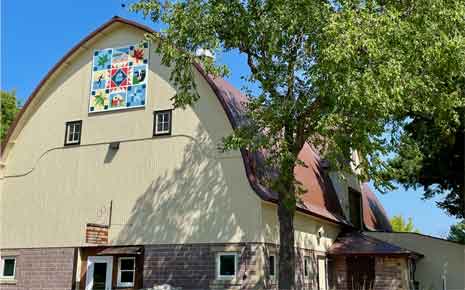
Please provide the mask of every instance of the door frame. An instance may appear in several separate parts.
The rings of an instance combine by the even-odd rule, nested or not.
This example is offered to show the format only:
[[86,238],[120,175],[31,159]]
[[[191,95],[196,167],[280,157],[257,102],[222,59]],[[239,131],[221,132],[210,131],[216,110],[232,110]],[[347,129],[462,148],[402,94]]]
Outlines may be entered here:
[[93,282],[94,266],[95,263],[107,263],[107,269],[105,285],[106,290],[111,290],[112,288],[113,257],[111,256],[89,256],[87,259],[86,283],[86,285],[85,290],[92,290],[93,286]]
[[320,271],[320,266],[319,261],[322,260],[323,260],[324,264],[324,282],[325,284],[323,289],[327,290],[328,288],[328,272],[327,257],[323,255],[317,255],[317,262],[318,280],[318,290],[320,290],[322,289],[320,283],[320,275],[322,274]]

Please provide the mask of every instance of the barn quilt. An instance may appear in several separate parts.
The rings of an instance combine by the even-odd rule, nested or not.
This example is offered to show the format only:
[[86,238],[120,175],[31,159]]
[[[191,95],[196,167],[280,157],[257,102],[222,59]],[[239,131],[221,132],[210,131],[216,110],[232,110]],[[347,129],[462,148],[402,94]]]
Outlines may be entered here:
[[89,105],[89,112],[98,112],[121,109],[145,106],[146,99],[149,47],[147,42],[115,48],[107,48],[94,51],[92,65],[91,87]]

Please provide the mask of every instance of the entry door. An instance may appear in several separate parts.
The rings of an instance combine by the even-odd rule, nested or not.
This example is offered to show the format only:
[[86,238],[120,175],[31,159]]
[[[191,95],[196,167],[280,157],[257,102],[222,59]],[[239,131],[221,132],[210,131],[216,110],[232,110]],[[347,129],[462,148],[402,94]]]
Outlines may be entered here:
[[319,290],[326,290],[327,288],[327,282],[326,263],[326,258],[323,256],[318,256],[318,284]]
[[110,256],[89,256],[87,262],[86,285],[86,290],[111,290],[112,280],[112,274],[113,258]]

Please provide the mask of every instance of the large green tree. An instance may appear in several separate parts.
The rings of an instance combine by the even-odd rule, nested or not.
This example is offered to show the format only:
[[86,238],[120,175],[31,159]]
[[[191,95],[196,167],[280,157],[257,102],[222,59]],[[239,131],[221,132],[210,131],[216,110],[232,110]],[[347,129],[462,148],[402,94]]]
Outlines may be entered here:
[[460,243],[465,244],[465,220],[451,226],[450,229],[450,231],[447,238],[449,240]]
[[215,75],[227,74],[227,68],[208,57],[195,56],[195,51],[201,48],[217,53],[236,51],[244,55],[250,72],[245,78],[259,87],[250,96],[246,111],[247,120],[224,140],[224,149],[265,150],[268,165],[276,174],[264,180],[278,195],[278,215],[280,227],[279,289],[295,289],[294,216],[299,195],[304,190],[294,177],[293,168],[300,163],[298,154],[305,142],[312,143],[330,163],[335,170],[351,171],[348,160],[355,149],[362,157],[356,172],[361,180],[372,179],[379,188],[391,189],[386,172],[391,173],[390,163],[384,157],[397,155],[401,142],[416,141],[405,133],[405,127],[411,122],[410,115],[427,113],[432,116],[439,130],[447,132],[451,121],[460,122],[456,107],[463,106],[465,71],[465,6],[461,0],[380,1],[296,0],[203,0],[173,1],[141,0],[131,4],[131,10],[140,12],[164,29],[155,35],[147,35],[156,43],[164,64],[173,68],[171,78],[178,91],[172,100],[175,107],[184,107],[192,104],[200,97],[195,89],[193,62],[200,62],[206,72]]
[[0,136],[0,142],[4,142],[3,141],[10,126],[19,110],[19,104],[17,100],[15,91],[8,92],[1,90],[1,113]]
[[433,115],[428,113],[410,115],[411,121],[405,128],[407,137],[400,143],[398,156],[390,161],[390,171],[388,175],[408,188],[423,188],[424,198],[428,199],[438,195],[437,205],[449,214],[458,218],[465,218],[465,158],[465,107],[461,107],[457,109],[459,121],[453,119],[448,122],[448,130],[442,130],[436,123]]
[[402,215],[396,215],[391,218],[390,221],[393,231],[398,232],[412,232],[419,233],[420,231],[416,228],[415,227],[413,223],[413,220],[410,216],[406,222],[404,218]]

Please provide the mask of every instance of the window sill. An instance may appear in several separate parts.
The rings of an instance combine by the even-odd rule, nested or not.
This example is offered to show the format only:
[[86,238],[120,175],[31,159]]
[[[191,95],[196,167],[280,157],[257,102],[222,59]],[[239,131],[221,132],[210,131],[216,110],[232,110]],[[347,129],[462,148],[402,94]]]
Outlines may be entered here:
[[17,284],[17,280],[16,279],[0,278],[0,285],[13,285]]
[[237,285],[241,285],[241,279],[234,277],[228,278],[230,277],[216,277],[210,284],[211,286],[220,285],[231,285],[229,286]]

